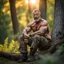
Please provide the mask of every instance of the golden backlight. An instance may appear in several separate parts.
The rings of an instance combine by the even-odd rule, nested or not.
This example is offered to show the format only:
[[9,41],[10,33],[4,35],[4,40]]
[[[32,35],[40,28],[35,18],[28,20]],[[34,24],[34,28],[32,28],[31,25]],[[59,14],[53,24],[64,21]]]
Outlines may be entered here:
[[31,4],[36,4],[37,2],[37,0],[26,0],[26,4],[28,4],[29,1]]

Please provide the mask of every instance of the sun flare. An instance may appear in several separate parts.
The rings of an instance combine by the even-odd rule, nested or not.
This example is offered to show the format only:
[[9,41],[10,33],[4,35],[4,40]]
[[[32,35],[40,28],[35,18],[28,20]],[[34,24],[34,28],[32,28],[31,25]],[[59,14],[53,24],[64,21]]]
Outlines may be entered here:
[[36,4],[37,1],[35,0],[31,0],[29,1],[33,4]]
[[36,4],[37,0],[31,0],[26,0],[27,5],[29,1],[30,1],[31,4]]

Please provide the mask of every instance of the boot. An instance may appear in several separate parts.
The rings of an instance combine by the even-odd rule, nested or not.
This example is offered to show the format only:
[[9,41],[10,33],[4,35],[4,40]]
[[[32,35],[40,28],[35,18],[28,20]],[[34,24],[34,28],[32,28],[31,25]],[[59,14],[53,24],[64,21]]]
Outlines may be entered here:
[[36,61],[34,60],[39,60],[40,58],[38,54],[36,54],[34,53],[38,50],[37,49],[31,48],[30,51],[30,53],[27,60],[29,62]]
[[28,58],[27,53],[22,53],[22,55],[20,59],[20,60],[17,61],[19,62],[26,61]]
[[29,54],[29,58],[28,56],[27,62],[30,62],[35,61],[35,60],[34,56],[30,55]]
[[31,62],[35,60],[35,56],[34,55],[36,51],[36,49],[31,48],[30,51],[30,53],[28,57],[27,61]]

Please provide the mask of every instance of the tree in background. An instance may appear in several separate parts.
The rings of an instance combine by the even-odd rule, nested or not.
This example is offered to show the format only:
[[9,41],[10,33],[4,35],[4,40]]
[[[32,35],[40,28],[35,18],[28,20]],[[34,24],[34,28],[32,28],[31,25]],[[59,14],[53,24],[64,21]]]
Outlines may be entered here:
[[19,26],[17,18],[16,10],[15,5],[15,1],[17,0],[9,0],[10,6],[11,16],[13,27],[14,34],[17,34],[19,31]]
[[[60,45],[59,47],[59,49],[57,53],[58,57],[56,64],[64,64],[64,0],[55,0],[55,18],[53,30],[52,35],[52,41],[54,46],[51,48],[54,48],[52,50],[56,47],[58,46],[56,45]],[[61,45],[59,44],[63,44]],[[55,41],[56,41],[56,42],[55,43]],[[54,45],[54,44],[55,44],[55,45]]]
[[41,13],[41,17],[44,19],[46,19],[46,15],[47,7],[47,0],[39,0],[39,9]]

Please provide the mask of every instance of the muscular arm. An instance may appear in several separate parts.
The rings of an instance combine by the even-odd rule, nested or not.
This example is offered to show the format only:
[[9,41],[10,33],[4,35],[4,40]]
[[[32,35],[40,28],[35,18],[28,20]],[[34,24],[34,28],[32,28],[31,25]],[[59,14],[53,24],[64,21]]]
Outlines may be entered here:
[[28,34],[31,30],[32,29],[28,26],[23,30],[23,34]]
[[27,38],[30,36],[28,34],[31,30],[30,24],[29,23],[28,25],[23,31],[24,37]]

